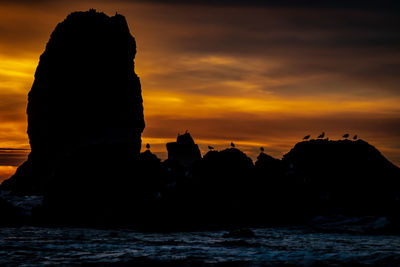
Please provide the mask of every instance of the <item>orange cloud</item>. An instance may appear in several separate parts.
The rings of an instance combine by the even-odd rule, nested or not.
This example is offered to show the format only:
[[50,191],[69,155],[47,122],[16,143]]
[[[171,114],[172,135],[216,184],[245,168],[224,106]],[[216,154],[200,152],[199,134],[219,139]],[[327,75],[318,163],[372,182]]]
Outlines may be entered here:
[[0,183],[5,180],[11,177],[15,172],[17,167],[13,166],[1,166],[0,164]]

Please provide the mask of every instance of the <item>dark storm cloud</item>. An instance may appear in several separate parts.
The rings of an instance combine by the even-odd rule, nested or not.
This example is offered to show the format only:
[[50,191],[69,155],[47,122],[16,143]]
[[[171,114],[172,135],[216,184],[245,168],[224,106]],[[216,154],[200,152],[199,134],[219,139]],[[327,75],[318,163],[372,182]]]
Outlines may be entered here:
[[[159,45],[160,51],[168,50],[176,53],[201,56],[213,55],[233,57],[240,62],[243,58],[256,60],[265,59],[265,64],[260,64],[251,70],[254,76],[283,80],[286,84],[272,85],[265,88],[281,94],[292,93],[303,87],[299,92],[315,91],[316,86],[320,88],[316,92],[330,91],[336,87],[336,92],[353,92],[357,94],[370,93],[400,93],[400,78],[398,65],[400,57],[400,18],[396,13],[385,10],[333,9],[304,9],[280,8],[265,9],[261,8],[239,8],[223,9],[200,6],[195,8],[185,5],[174,7],[158,7],[147,14],[160,24],[170,26],[162,28],[165,42]],[[218,66],[219,70],[214,72],[208,71],[210,76],[223,79],[230,76],[235,78],[249,75],[243,65],[238,65],[244,75],[237,74],[241,71]],[[181,77],[193,77],[193,70],[184,67],[180,70],[168,68],[172,76]],[[294,79],[307,79],[307,83],[295,84]],[[159,74],[168,78],[168,73]],[[160,57],[167,57],[164,52]],[[180,64],[176,59],[174,64]]]
[[279,56],[283,53],[295,57],[306,53],[310,54],[334,53],[341,49],[361,49],[360,53],[365,49],[398,48],[400,44],[400,36],[398,30],[400,23],[398,16],[381,14],[371,11],[359,12],[335,10],[327,10],[318,12],[304,11],[295,11],[284,9],[270,10],[250,9],[242,10],[238,9],[228,10],[215,9],[207,14],[198,13],[187,15],[192,17],[181,16],[178,20],[187,21],[182,25],[182,29],[188,28],[196,24],[195,36],[189,34],[178,36],[174,44],[179,48],[187,50],[208,52],[251,54],[274,56],[275,51]]
[[[367,0],[327,0],[323,1],[319,0],[245,0],[247,1],[239,0],[193,0],[189,1],[185,0],[124,0],[121,2],[130,2],[153,3],[167,4],[184,5],[201,5],[224,6],[228,5],[239,6],[280,6],[303,7],[353,7],[358,8],[361,6],[374,7],[399,6],[398,1],[392,0],[381,1]],[[45,3],[56,2],[52,0],[2,0],[3,3],[21,4],[28,5],[42,5]],[[103,0],[102,2],[111,2],[113,1]],[[90,0],[87,2],[95,2],[94,0]],[[71,2],[69,0],[63,2]]]
[[327,0],[323,1],[319,0],[245,0],[247,1],[239,0],[193,0],[189,1],[185,0],[125,0],[125,2],[158,3],[161,4],[188,5],[195,5],[218,6],[237,6],[266,7],[305,7],[309,8],[311,7],[322,8],[320,7],[329,8],[358,8],[362,7],[367,8],[387,8],[400,7],[399,1],[391,0],[380,1],[368,0]]
[[45,3],[49,3],[53,1],[49,0],[33,0],[35,1],[29,0],[2,0],[1,3],[4,4],[21,5],[43,5]]

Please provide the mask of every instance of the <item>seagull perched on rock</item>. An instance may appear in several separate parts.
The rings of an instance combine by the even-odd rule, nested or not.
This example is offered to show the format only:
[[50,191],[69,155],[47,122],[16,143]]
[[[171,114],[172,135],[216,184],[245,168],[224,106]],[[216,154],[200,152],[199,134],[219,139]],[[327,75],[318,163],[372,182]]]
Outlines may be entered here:
[[150,147],[150,144],[148,143],[147,142],[146,147],[149,151]]
[[260,151],[263,152],[264,152],[264,148],[262,147],[260,147]]
[[325,134],[323,131],[318,137],[318,139],[323,139],[325,135]]
[[235,145],[232,141],[231,143],[231,147],[234,148],[235,146]]
[[209,150],[213,150],[214,148],[215,147],[209,146],[208,145]]
[[342,137],[347,139],[349,136],[349,134],[347,133],[343,135],[344,136]]
[[303,137],[303,140],[306,140],[310,138],[310,135],[305,135],[307,136]]
[[354,135],[353,140],[357,140],[358,138],[358,136],[356,135]]

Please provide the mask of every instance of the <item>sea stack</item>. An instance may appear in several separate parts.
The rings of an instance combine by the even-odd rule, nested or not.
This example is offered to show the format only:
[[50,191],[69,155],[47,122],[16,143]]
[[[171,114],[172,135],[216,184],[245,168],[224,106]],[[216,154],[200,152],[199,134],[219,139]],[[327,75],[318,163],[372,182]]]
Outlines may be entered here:
[[[2,188],[22,194],[42,194],[49,180],[56,180],[61,173],[64,177],[62,168],[67,168],[71,174],[75,175],[80,172],[91,173],[93,168],[104,167],[99,165],[105,162],[110,169],[117,169],[112,164],[122,164],[139,156],[141,144],[141,134],[145,126],[140,81],[134,70],[134,60],[136,52],[135,39],[130,33],[126,19],[122,15],[108,16],[92,9],[86,12],[73,12],[62,22],[58,24],[52,34],[36,70],[34,83],[28,96],[27,114],[28,118],[28,133],[31,150],[28,160],[19,167],[15,175],[3,183]],[[101,161],[95,161],[93,157],[101,157]]]

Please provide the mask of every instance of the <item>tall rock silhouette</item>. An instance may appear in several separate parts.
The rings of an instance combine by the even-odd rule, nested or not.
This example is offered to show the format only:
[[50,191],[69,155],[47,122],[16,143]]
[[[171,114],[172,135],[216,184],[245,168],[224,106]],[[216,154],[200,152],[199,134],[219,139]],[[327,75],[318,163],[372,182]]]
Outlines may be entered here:
[[141,145],[141,134],[145,125],[144,120],[140,81],[134,70],[134,60],[136,52],[136,43],[130,32],[124,16],[117,14],[111,17],[93,10],[86,12],[73,12],[63,22],[59,23],[53,32],[36,70],[34,83],[28,97],[27,115],[28,119],[28,134],[31,147],[31,152],[26,162],[19,167],[15,175],[3,183],[2,187],[22,194],[41,194],[47,181],[65,159],[83,150],[89,152],[94,146],[96,150],[114,152],[112,157],[117,157],[123,151],[129,151],[130,158],[138,157]]

